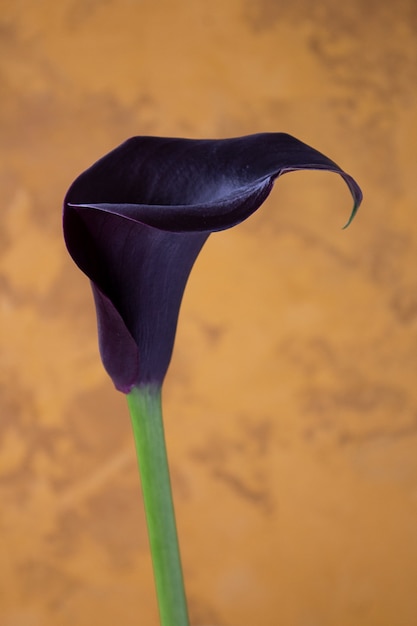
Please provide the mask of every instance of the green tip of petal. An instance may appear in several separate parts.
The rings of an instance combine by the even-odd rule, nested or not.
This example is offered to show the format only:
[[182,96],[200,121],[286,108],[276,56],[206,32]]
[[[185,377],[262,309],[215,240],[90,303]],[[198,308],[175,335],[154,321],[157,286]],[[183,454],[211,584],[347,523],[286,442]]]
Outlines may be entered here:
[[355,202],[351,213],[348,220],[344,226],[343,225],[342,230],[344,230],[348,228],[352,222],[355,217],[359,207],[360,202]]
[[342,230],[346,229],[352,222],[358,210],[363,198],[362,192],[360,188],[354,179],[350,176],[346,174],[342,173],[342,175],[349,188],[353,198],[354,204],[349,218],[347,222],[343,227]]

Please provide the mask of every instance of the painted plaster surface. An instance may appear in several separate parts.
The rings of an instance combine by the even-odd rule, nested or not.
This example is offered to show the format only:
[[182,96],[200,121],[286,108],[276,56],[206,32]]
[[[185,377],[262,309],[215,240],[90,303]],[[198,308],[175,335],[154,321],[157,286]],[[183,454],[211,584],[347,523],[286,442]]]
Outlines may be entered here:
[[341,232],[352,204],[340,178],[326,173],[295,173],[282,178],[262,209],[239,228],[212,236],[195,265],[184,299],[173,361],[164,390],[166,430],[192,626],[415,626],[417,622],[417,361],[416,208],[417,100],[417,14],[414,0],[331,2],[244,0],[213,1],[89,0],[0,1],[0,626],[158,625],[139,479],[125,400],[107,379],[98,356],[93,305],[88,283],[68,257],[61,237],[61,202],[67,188],[78,173],[129,136],[141,134],[199,137],[224,137],[262,131],[287,131],[328,154],[361,183],[366,200],[351,228]]

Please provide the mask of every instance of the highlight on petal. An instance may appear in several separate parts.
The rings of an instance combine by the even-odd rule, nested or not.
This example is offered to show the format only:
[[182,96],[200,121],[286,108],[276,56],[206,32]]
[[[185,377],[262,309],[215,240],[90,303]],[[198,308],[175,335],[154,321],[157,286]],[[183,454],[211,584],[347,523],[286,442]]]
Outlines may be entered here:
[[128,394],[135,385],[150,383],[161,385],[171,359],[180,305],[189,274],[201,248],[211,232],[227,229],[245,220],[265,201],[278,177],[284,173],[300,170],[324,170],[339,174],[347,184],[354,201],[352,213],[345,227],[350,224],[362,200],[362,194],[355,180],[324,155],[291,136],[283,133],[264,133],[237,138],[216,140],[202,140],[150,137],[133,137],[101,159],[77,178],[68,191],[64,203],[64,234],[67,247],[75,262],[91,281],[96,306],[100,350],[103,363],[118,390]]

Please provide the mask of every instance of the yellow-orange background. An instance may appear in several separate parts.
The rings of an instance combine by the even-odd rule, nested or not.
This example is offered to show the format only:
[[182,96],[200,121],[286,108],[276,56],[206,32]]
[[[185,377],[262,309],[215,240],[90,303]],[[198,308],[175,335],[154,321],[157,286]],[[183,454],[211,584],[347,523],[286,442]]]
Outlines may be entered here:
[[350,230],[340,231],[352,207],[348,191],[338,177],[324,173],[292,174],[281,179],[263,208],[242,226],[211,237],[194,268],[183,303],[174,357],[164,390],[165,421],[192,626],[415,626],[417,622],[417,543],[416,286],[417,14],[415,0],[380,1],[188,0],[0,0],[0,290],[0,412],[0,626],[157,625],[157,612],[136,463],[125,398],[114,390],[102,368],[97,351],[94,309],[87,279],[74,267],[63,246],[60,222],[62,197],[75,175],[129,136],[143,134],[217,138],[263,131],[287,131],[329,155],[359,180],[366,201]]

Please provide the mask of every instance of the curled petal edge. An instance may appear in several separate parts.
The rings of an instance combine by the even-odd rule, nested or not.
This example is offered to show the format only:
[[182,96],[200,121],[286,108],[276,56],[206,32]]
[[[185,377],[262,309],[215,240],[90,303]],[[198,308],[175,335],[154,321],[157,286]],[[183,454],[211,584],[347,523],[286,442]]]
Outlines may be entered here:
[[[67,205],[75,209],[94,209],[112,214],[162,230],[170,232],[214,232],[228,229],[242,222],[255,212],[269,195],[276,179],[286,173],[305,170],[326,171],[340,175],[347,185],[354,200],[354,204],[349,217],[342,229],[346,229],[352,222],[362,201],[362,191],[354,179],[343,171],[337,168],[331,169],[323,167],[308,168],[308,166],[283,170],[274,177],[270,176],[263,180],[244,189],[212,202],[178,205],[170,205],[123,203],[76,203],[68,202]],[[250,205],[249,209],[245,210],[246,205]]]

